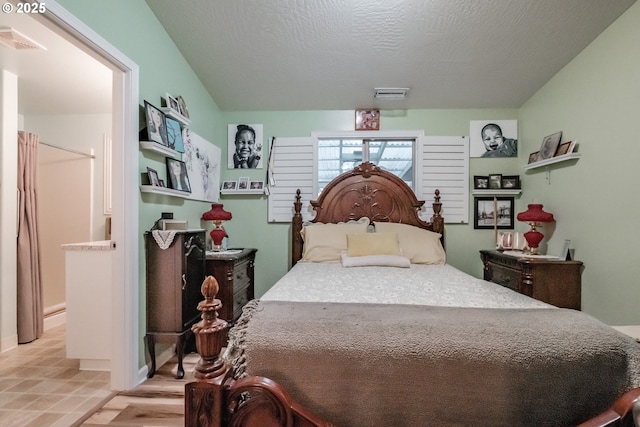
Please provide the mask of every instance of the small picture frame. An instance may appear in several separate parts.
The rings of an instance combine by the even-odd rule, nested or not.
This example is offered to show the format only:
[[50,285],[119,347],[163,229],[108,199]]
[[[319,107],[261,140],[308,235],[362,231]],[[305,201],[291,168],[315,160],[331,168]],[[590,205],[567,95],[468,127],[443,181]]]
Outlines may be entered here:
[[555,154],[555,157],[564,155],[572,153],[575,146],[575,141],[569,141],[563,143],[559,145],[557,150]]
[[146,126],[147,132],[147,138],[151,141],[160,144],[164,146],[168,146],[168,140],[166,126],[166,116],[162,111],[147,101],[144,101],[145,107]]
[[149,184],[153,186],[156,186],[161,187],[161,181],[159,178],[158,172],[154,169],[147,167],[147,175],[149,180]]
[[548,159],[554,157],[560,143],[562,135],[562,131],[560,131],[555,133],[544,138],[539,152],[539,159],[541,160]]
[[191,192],[191,188],[187,171],[186,165],[183,161],[168,157],[166,158],[167,174],[167,179],[169,186],[169,188],[190,193]]
[[264,181],[260,180],[256,181],[250,181],[249,189],[252,190],[263,190],[264,188]]
[[248,190],[249,188],[249,184],[250,180],[249,177],[239,177],[238,180],[237,189],[240,190]]
[[502,187],[502,175],[500,174],[489,174],[488,179],[489,189],[501,189]]
[[355,111],[355,131],[368,130],[373,130],[377,131],[380,127],[380,114],[379,110],[375,109],[360,109]]
[[514,197],[476,197],[474,201],[474,229],[514,229]]
[[184,153],[184,145],[182,137],[182,132],[181,127],[179,122],[169,117],[166,117],[166,125],[167,133],[168,147],[181,153]]
[[188,119],[189,117],[189,112],[185,101],[183,97],[181,96],[176,97],[179,108],[179,111],[182,116]]
[[528,160],[528,164],[531,164],[537,162],[539,159],[539,151],[537,151],[530,154]]
[[236,190],[237,186],[237,181],[233,180],[235,181],[224,181],[222,184],[222,190]]
[[474,189],[480,189],[485,190],[489,188],[489,177],[487,176],[474,176]]
[[166,107],[170,113],[173,113],[179,115],[183,115],[180,111],[180,106],[176,97],[173,96],[166,92],[165,97]]
[[501,183],[502,189],[520,189],[520,178],[518,175],[512,176],[504,176],[503,174]]
[[563,246],[559,257],[560,260],[568,261],[571,260],[570,247],[570,240],[564,240]]

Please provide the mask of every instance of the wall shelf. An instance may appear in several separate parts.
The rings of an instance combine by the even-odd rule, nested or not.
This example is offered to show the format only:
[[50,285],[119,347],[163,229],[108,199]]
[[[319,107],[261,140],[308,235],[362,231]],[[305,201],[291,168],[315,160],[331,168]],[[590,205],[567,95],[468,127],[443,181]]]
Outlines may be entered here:
[[525,165],[522,167],[524,170],[528,170],[535,169],[566,161],[575,159],[579,159],[581,155],[580,153],[570,153],[566,154],[539,161]]
[[260,195],[265,194],[265,190],[263,189],[259,189],[261,190],[220,190],[220,194],[223,195]]
[[165,195],[184,198],[189,200],[191,197],[191,193],[186,192],[169,188],[150,185],[140,185],[140,191],[143,193],[149,193]]
[[152,141],[139,141],[140,146],[142,149],[158,153],[162,155],[178,159],[182,158],[181,157],[181,153],[168,147]]
[[165,115],[176,120],[185,126],[188,126],[190,123],[190,119],[182,115],[175,112],[175,111],[168,107],[161,107],[161,109]]
[[498,196],[511,195],[520,195],[523,189],[474,189],[472,192],[473,195],[494,195]]

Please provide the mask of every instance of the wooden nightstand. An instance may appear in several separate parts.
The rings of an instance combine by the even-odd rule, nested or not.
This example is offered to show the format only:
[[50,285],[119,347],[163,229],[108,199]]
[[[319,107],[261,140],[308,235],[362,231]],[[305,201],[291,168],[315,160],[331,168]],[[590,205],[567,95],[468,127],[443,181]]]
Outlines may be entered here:
[[217,298],[221,300],[222,306],[218,313],[219,317],[231,323],[235,322],[242,312],[242,307],[250,300],[254,298],[254,271],[255,255],[258,249],[250,248],[244,248],[240,253],[234,254],[214,254],[208,252],[206,258],[205,275],[211,275],[215,277],[219,284],[220,288]]
[[559,307],[579,310],[581,306],[581,279],[582,261],[564,261],[556,259],[509,255],[495,250],[481,250],[480,254],[484,265],[484,279],[501,285],[533,298]]

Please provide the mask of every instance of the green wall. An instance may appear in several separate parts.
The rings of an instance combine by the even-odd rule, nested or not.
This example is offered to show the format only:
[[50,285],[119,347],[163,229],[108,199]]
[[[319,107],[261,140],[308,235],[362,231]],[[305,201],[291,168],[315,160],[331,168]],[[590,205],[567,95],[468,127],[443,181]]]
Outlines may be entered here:
[[[600,37],[546,85],[522,109],[496,110],[419,110],[382,112],[381,130],[424,130],[427,136],[469,135],[469,120],[519,119],[520,156],[516,159],[470,159],[470,175],[496,173],[521,175],[524,192],[516,201],[516,211],[523,210],[530,201],[542,202],[556,217],[558,223],[542,231],[549,235],[548,252],[557,254],[564,239],[572,239],[576,257],[586,263],[583,278],[583,309],[611,324],[639,324],[640,317],[637,307],[640,291],[636,283],[640,267],[634,246],[639,234],[632,221],[640,203],[634,196],[637,192],[638,126],[640,90],[640,57],[635,54],[640,35],[640,6],[636,3]],[[271,136],[307,136],[314,131],[353,130],[353,111],[225,112],[220,111],[144,1],[114,0],[59,0],[60,4],[138,64],[140,68],[140,105],[145,99],[156,103],[167,92],[185,97],[192,119],[191,129],[222,148],[223,166],[227,155],[227,123],[263,123],[265,144]],[[234,217],[226,225],[232,246],[258,247],[256,267],[256,295],[260,296],[287,271],[289,256],[289,227],[285,224],[267,224],[267,199],[257,196],[224,196],[221,200]],[[449,263],[470,274],[481,277],[482,271],[478,250],[493,246],[493,230],[474,230],[470,224],[450,224],[445,228]],[[530,152],[537,150],[543,137],[558,130],[564,131],[564,140],[579,139],[582,158],[574,164],[551,167],[549,172],[524,172],[521,168]],[[191,226],[199,226],[199,216],[209,207],[205,203],[145,194],[140,196],[140,231],[148,230],[163,211],[172,210],[177,217],[189,219]],[[236,171],[223,168],[221,179],[235,179],[241,175],[265,180],[266,170]],[[164,158],[140,152],[140,172],[148,166],[164,171]],[[144,306],[144,246],[140,235],[140,301]],[[141,337],[144,333],[144,310],[141,306]],[[517,224],[516,231],[526,231],[525,225]],[[474,206],[470,195],[470,218]]]
[[549,252],[558,252],[564,239],[571,239],[575,257],[585,263],[582,291],[583,309],[610,324],[640,324],[640,285],[640,259],[636,245],[640,238],[637,222],[640,207],[638,162],[640,158],[640,56],[637,51],[640,40],[640,4],[636,3],[597,39],[551,80],[520,109],[521,163],[529,152],[537,151],[544,136],[562,130],[564,141],[577,140],[582,157],[576,162],[526,174],[525,190],[521,202],[541,202],[556,218],[555,229],[549,243]]

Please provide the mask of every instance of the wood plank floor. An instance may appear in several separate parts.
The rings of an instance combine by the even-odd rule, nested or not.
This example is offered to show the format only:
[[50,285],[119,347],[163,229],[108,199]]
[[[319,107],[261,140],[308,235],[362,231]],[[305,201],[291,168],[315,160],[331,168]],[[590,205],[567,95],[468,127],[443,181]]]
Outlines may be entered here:
[[125,427],[147,427],[184,426],[184,388],[186,383],[193,380],[193,369],[200,356],[194,352],[185,356],[183,363],[185,372],[184,378],[179,380],[175,378],[177,362],[174,358],[158,369],[153,378],[147,380],[141,385],[130,391],[119,393],[99,408],[89,413],[72,427],[114,426]]

